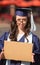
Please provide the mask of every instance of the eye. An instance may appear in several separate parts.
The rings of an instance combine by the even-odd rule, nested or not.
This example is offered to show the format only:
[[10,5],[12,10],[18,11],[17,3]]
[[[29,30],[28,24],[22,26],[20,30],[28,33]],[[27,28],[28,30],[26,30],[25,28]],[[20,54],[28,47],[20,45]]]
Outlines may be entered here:
[[17,19],[17,21],[20,21],[20,19]]
[[23,21],[26,21],[26,19],[23,19]]

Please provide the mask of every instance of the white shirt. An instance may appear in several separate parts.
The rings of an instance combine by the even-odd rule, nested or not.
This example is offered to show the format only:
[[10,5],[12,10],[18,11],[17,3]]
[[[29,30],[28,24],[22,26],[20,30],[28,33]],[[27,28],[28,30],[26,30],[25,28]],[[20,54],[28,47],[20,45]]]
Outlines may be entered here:
[[[25,41],[26,43],[28,38],[29,43],[32,43],[32,33],[31,33],[24,39],[24,43]],[[25,33],[21,34],[18,34],[17,39],[18,42],[24,34]],[[27,39],[26,40],[26,38],[27,38]]]

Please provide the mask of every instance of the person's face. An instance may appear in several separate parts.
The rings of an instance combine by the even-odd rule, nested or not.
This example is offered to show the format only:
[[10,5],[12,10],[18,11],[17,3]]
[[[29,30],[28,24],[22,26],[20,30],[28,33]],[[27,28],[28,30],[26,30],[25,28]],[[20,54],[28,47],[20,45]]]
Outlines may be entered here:
[[20,16],[16,15],[16,19],[17,25],[19,29],[23,30],[27,22],[27,16]]

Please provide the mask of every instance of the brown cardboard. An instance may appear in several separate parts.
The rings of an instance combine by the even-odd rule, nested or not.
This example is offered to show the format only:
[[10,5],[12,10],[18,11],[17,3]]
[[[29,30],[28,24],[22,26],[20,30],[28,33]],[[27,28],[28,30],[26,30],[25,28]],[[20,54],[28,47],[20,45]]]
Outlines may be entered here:
[[26,61],[31,62],[32,60],[32,43],[27,43],[21,42],[9,41],[11,42],[7,41],[4,41],[4,55],[6,59],[15,60],[21,61],[19,60],[24,61]]

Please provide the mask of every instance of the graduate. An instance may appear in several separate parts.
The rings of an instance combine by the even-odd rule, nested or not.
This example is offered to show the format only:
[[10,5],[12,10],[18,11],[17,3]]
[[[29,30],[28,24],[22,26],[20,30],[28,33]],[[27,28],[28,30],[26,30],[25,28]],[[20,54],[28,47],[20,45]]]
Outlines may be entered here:
[[[2,54],[2,50],[4,46],[4,40],[10,41],[14,41],[23,42],[33,43],[33,47],[32,51],[33,49],[32,54],[32,63],[30,62],[19,61],[13,60],[14,61],[6,60],[6,61],[5,65],[40,65],[40,61],[39,63],[40,59],[40,46],[39,37],[38,39],[37,35],[34,34],[30,31],[31,27],[31,23],[29,15],[28,17],[28,13],[27,9],[18,8],[17,10],[16,8],[16,14],[15,12],[16,17],[15,15],[15,21],[12,21],[11,26],[11,31],[9,32],[5,32],[4,35],[3,34],[0,38],[0,52],[1,50],[0,54],[0,58],[3,58],[1,57],[3,53]],[[27,52],[27,51],[26,50],[26,52]]]

